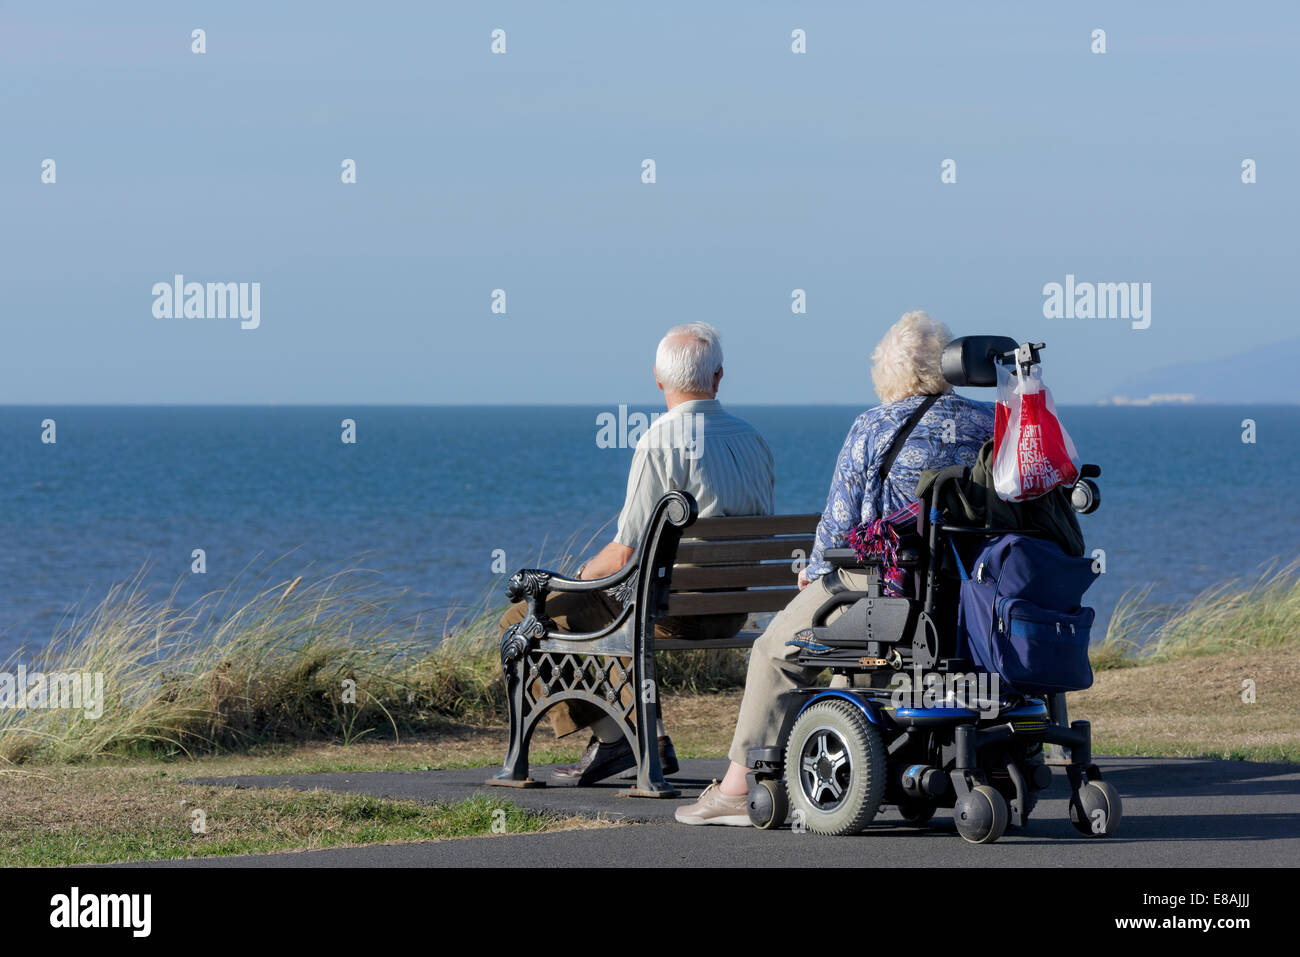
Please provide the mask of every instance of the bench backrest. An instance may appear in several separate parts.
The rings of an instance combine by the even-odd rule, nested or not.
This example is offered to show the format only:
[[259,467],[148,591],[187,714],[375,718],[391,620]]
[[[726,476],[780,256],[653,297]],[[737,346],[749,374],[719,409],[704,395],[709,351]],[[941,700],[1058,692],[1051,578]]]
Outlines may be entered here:
[[683,531],[672,574],[667,615],[673,616],[736,613],[761,613],[782,610],[797,593],[798,562],[806,560],[812,550],[820,514],[701,518]]

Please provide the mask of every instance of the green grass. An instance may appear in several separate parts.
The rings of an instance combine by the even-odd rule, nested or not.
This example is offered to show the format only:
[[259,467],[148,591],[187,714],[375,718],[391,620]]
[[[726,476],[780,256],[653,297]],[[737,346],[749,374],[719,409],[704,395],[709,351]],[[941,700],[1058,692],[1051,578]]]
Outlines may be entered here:
[[1283,764],[1293,764],[1300,760],[1300,753],[1294,744],[1260,745],[1236,745],[1171,749],[1167,742],[1152,738],[1131,737],[1122,739],[1106,739],[1102,749],[1107,756],[1126,757],[1173,757]]
[[[48,866],[226,856],[376,844],[427,841],[506,834],[534,833],[576,826],[606,826],[609,822],[588,822],[557,815],[528,811],[499,798],[475,797],[456,803],[431,805],[366,796],[313,791],[210,788],[154,782],[149,794],[154,806],[138,807],[110,784],[99,785],[105,793],[115,793],[121,802],[117,813],[106,818],[73,812],[54,825],[7,828],[0,835],[0,866]],[[193,833],[194,809],[203,810],[205,833]]]

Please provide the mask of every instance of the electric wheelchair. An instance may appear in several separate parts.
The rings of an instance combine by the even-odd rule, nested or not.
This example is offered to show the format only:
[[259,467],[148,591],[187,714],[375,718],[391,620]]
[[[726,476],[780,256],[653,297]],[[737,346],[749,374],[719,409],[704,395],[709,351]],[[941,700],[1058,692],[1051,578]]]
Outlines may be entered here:
[[[974,661],[957,625],[961,590],[991,541],[1012,532],[1020,536],[1042,535],[1031,527],[1008,528],[956,521],[945,508],[954,484],[970,480],[970,470],[957,466],[940,471],[920,497],[914,525],[900,540],[890,562],[908,581],[901,594],[886,586],[882,559],[861,559],[854,549],[829,549],[824,557],[833,567],[856,570],[852,580],[868,582],[862,590],[847,588],[834,574],[827,579],[831,593],[814,618],[814,627],[797,635],[799,664],[830,669],[834,686],[800,689],[784,695],[777,706],[784,715],[780,740],[749,751],[751,821],[759,828],[777,828],[790,819],[794,828],[832,836],[863,831],[883,805],[894,805],[908,825],[925,826],[939,808],[951,808],[958,833],[970,843],[993,843],[1011,826],[1023,827],[1052,776],[1044,746],[1059,746],[1071,790],[1069,818],[1080,833],[1095,836],[1114,834],[1122,817],[1121,799],[1092,761],[1089,722],[1065,723],[1064,692],[1028,693],[1011,686]],[[971,336],[951,341],[943,352],[942,373],[953,386],[996,386],[998,363],[1036,365],[1042,345],[993,336]],[[1097,466],[1083,465],[1073,486],[1057,490],[1070,522],[1098,507]],[[1087,677],[1070,689],[1091,684],[1084,632],[1082,654]]]

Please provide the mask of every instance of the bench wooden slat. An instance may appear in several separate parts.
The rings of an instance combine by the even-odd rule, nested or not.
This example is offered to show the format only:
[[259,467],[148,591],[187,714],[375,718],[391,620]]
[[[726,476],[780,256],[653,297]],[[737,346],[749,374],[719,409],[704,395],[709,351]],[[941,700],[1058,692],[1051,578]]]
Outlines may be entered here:
[[762,633],[758,631],[743,631],[728,639],[702,640],[676,639],[655,639],[654,644],[656,650],[704,650],[742,648],[750,648]]
[[705,540],[722,539],[763,538],[778,535],[814,535],[821,518],[819,514],[783,515],[709,518],[699,519],[683,533],[683,542],[693,539]]
[[726,565],[676,566],[672,572],[671,588],[673,592],[723,588],[738,589],[760,586],[791,586],[796,583],[797,572],[793,570],[791,561],[783,561],[778,564],[759,565],[750,563]]
[[680,564],[730,564],[775,559],[794,559],[796,550],[802,551],[805,557],[811,553],[815,540],[811,534],[805,537],[795,537],[776,539],[710,541],[680,541],[675,560]]
[[798,587],[785,588],[758,589],[724,592],[674,592],[669,596],[668,616],[674,616],[777,611],[783,609],[798,593]]

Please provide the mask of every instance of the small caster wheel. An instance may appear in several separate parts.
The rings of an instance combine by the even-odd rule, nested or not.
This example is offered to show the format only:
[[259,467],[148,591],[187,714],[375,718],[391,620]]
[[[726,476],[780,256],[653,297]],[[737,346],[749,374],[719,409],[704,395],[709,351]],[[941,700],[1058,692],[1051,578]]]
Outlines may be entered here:
[[1098,779],[1086,783],[1072,794],[1070,805],[1070,821],[1081,834],[1100,837],[1109,836],[1117,830],[1122,818],[1122,802],[1117,792],[1108,782]]
[[757,781],[751,788],[748,797],[748,812],[750,820],[755,827],[761,829],[772,829],[779,828],[785,824],[789,813],[789,802],[784,782],[779,779],[765,779]]
[[906,823],[913,826],[924,826],[930,821],[934,814],[936,809],[935,805],[929,802],[914,800],[905,800],[898,803],[897,808]]
[[958,799],[954,809],[954,820],[960,836],[970,843],[987,844],[997,841],[1006,830],[1009,819],[1008,805],[1001,794],[988,785],[978,785],[968,794]]

